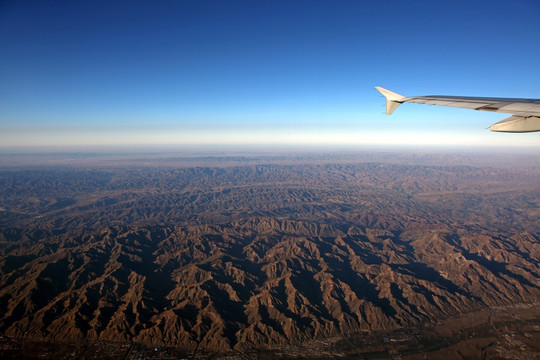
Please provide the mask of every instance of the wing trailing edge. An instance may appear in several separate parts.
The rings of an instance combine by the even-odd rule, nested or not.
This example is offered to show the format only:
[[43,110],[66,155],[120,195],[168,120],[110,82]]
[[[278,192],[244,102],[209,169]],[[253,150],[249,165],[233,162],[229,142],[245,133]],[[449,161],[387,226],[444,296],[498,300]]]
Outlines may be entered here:
[[507,113],[514,115],[491,126],[489,130],[499,132],[533,132],[540,131],[540,99],[495,98],[479,97],[451,96],[444,96],[436,95],[407,97],[378,86],[374,88],[379,91],[386,99],[386,114],[389,115],[400,105],[405,102],[462,108],[484,111]]

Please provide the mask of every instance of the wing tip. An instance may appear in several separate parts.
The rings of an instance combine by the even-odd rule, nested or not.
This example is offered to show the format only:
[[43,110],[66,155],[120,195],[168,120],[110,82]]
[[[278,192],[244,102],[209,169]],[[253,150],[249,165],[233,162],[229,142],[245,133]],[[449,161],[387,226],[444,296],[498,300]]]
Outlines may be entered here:
[[386,99],[386,113],[387,115],[391,115],[396,108],[404,102],[405,101],[403,101],[406,97],[402,95],[381,87],[376,85],[375,89],[381,93]]

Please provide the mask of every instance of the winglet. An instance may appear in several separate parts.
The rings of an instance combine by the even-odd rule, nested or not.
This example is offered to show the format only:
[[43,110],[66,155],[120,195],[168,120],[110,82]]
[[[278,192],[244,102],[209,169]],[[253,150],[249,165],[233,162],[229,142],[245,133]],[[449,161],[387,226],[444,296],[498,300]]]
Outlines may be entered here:
[[396,108],[405,101],[402,100],[406,99],[406,97],[381,87],[376,86],[375,89],[379,91],[386,99],[386,113],[387,115],[391,115]]

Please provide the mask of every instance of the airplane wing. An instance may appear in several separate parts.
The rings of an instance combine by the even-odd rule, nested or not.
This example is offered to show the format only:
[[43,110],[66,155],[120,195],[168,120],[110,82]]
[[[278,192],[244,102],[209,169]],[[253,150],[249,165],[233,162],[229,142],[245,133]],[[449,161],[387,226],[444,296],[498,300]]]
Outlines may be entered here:
[[407,97],[388,90],[381,87],[375,87],[386,99],[386,114],[389,115],[400,105],[405,102],[453,107],[512,114],[513,115],[491,126],[489,130],[500,132],[531,132],[540,131],[540,99],[499,98],[477,97],[451,96],[442,96],[436,95]]

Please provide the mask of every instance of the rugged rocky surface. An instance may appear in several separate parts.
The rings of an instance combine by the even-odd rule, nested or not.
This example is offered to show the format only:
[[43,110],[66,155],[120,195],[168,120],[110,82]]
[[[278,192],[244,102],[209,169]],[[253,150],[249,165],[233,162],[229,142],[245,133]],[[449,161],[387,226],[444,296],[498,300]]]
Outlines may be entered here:
[[20,339],[76,342],[87,339],[153,344],[220,351],[282,346],[323,338],[425,325],[472,311],[540,301],[540,194],[539,169],[517,164],[505,167],[425,164],[418,160],[396,165],[390,156],[367,162],[360,156],[340,162],[309,158],[297,163],[231,164],[222,159],[219,165],[183,165],[107,166],[5,167],[0,174],[0,328],[3,335]]

